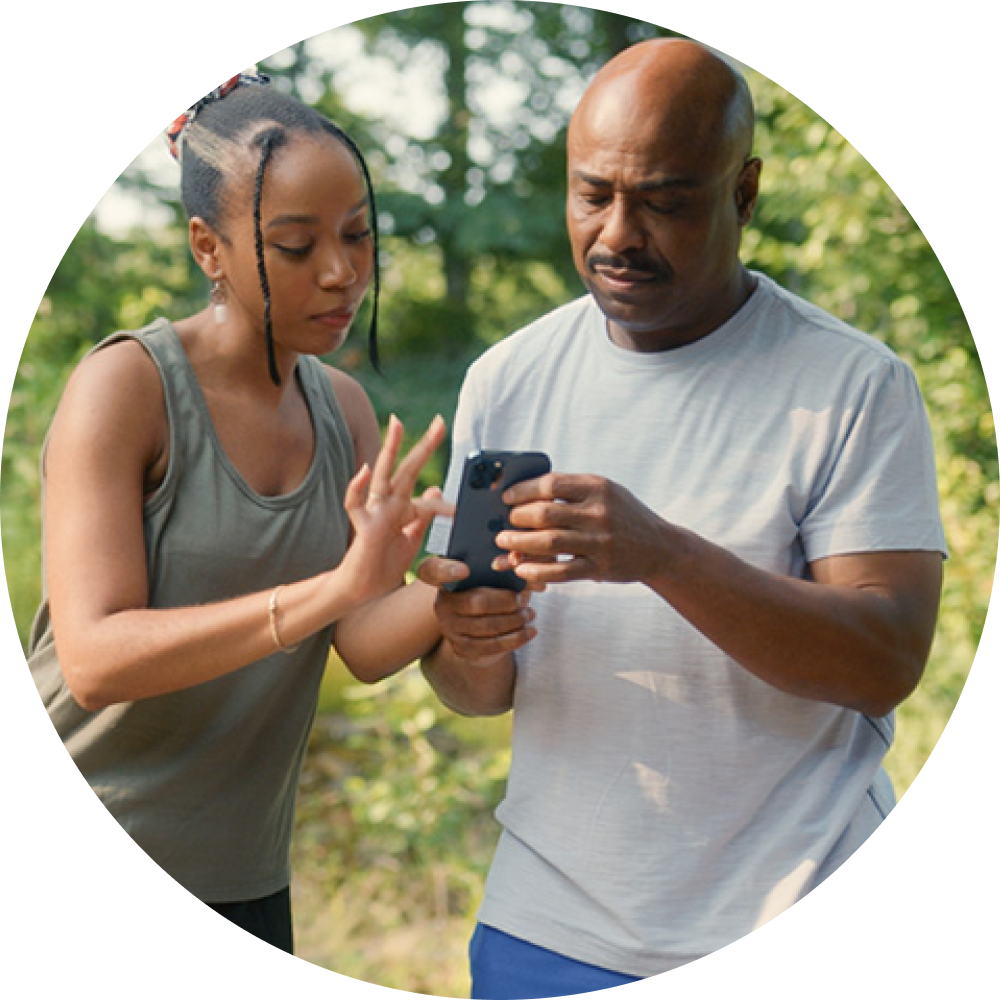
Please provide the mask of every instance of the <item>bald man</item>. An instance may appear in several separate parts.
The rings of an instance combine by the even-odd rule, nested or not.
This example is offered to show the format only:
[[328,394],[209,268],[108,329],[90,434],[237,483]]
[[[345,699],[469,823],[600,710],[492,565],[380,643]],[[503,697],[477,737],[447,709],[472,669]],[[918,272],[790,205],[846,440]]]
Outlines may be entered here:
[[[568,137],[567,225],[575,263],[588,292],[489,350],[468,372],[455,422],[453,454],[459,459],[476,448],[544,450],[551,455],[554,472],[508,490],[512,525],[497,541],[532,591],[440,591],[436,606],[444,639],[422,667],[443,702],[468,715],[514,711],[513,754],[507,793],[496,814],[503,828],[472,944],[473,996],[497,1000],[583,993],[667,971],[720,949],[790,906],[830,874],[875,830],[895,801],[882,761],[893,737],[893,711],[921,678],[934,630],[945,550],[927,419],[913,374],[886,346],[834,319],[740,262],[740,238],[754,211],[762,163],[752,153],[753,108],[746,82],[725,60],[692,41],[659,39],[628,48],[597,74],[572,117]],[[423,581],[436,585],[464,571],[433,557],[420,570]],[[446,492],[455,493],[457,460]]]

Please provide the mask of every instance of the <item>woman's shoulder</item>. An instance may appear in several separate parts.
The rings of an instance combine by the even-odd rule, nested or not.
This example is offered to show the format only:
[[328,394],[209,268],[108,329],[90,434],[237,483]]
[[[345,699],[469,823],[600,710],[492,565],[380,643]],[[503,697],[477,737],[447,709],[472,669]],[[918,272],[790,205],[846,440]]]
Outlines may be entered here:
[[122,442],[129,438],[144,450],[161,447],[166,423],[162,382],[156,364],[142,343],[126,332],[108,338],[87,354],[72,371],[63,392],[53,424],[53,431],[69,432],[73,440],[79,442],[88,440],[99,447],[111,440]]
[[322,372],[342,407],[345,405],[352,406],[370,407],[370,400],[366,391],[358,380],[346,372],[332,365],[321,363]]
[[149,350],[138,337],[130,331],[115,334],[101,342],[82,359],[71,374],[66,390],[94,397],[94,403],[100,405],[101,400],[111,403],[124,403],[129,401],[140,406],[162,395],[162,386],[158,370]]
[[367,392],[358,380],[346,372],[331,365],[321,364],[322,374],[328,383],[353,440],[358,468],[364,460],[371,462],[378,451],[380,435],[375,411]]

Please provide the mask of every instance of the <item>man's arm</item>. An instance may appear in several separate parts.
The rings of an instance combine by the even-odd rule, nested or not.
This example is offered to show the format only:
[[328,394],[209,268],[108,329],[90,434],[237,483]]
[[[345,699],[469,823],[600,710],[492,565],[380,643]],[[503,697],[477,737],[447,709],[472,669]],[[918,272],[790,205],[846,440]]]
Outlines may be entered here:
[[830,557],[811,564],[812,580],[800,580],[763,571],[695,534],[660,518],[622,487],[600,477],[553,474],[511,488],[504,497],[516,507],[510,518],[513,528],[497,537],[498,546],[510,550],[519,575],[532,583],[545,584],[577,579],[645,583],[704,635],[748,671],[777,688],[802,697],[839,704],[877,717],[888,713],[912,691],[922,675],[933,636],[941,588],[942,558],[938,552],[878,552]]

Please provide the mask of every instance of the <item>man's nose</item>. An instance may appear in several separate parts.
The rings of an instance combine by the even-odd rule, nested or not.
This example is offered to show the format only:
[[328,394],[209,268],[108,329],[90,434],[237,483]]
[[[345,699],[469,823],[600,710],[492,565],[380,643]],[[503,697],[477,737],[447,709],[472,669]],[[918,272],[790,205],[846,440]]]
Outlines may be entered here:
[[643,245],[645,237],[636,209],[627,197],[621,194],[616,194],[609,206],[602,227],[600,241],[611,253],[621,253],[637,249]]

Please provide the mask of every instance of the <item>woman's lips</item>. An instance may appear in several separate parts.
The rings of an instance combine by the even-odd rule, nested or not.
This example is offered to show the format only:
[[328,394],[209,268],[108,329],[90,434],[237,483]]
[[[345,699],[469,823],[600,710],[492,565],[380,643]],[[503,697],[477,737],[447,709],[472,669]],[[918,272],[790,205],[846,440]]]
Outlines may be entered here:
[[354,310],[346,309],[338,309],[315,315],[312,318],[318,322],[332,329],[342,330],[351,324],[354,317]]

